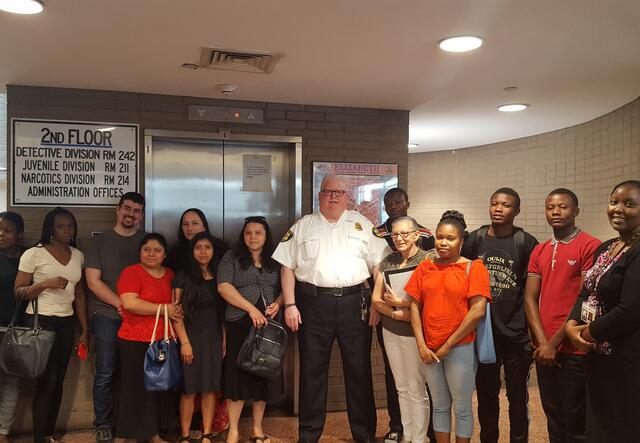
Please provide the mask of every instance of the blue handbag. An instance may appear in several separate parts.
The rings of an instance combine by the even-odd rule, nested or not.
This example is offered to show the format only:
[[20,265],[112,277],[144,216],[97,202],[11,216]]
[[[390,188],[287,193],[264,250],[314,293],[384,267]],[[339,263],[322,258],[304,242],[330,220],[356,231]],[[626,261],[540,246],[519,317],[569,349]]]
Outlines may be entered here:
[[[158,305],[154,327],[150,344],[145,354],[144,369],[144,377],[145,389],[148,391],[167,391],[182,382],[183,377],[179,346],[172,326],[168,319],[168,312],[166,304]],[[164,337],[156,342],[156,335],[161,309],[164,309]],[[169,330],[171,330],[171,339],[169,336]]]
[[475,343],[478,360],[481,363],[487,364],[496,363],[496,355],[492,330],[491,313],[491,303],[487,303],[485,317],[480,320],[477,327],[477,331]]

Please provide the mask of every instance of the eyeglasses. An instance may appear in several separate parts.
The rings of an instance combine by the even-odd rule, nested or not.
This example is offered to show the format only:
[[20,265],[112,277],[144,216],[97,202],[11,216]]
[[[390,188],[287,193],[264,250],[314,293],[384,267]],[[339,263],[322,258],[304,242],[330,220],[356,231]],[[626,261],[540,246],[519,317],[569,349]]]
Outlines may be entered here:
[[330,197],[334,195],[338,197],[342,197],[346,194],[346,190],[336,190],[324,189],[320,191],[322,195],[329,197]]
[[417,232],[417,230],[411,230],[413,231],[403,232],[397,232],[391,233],[391,234],[392,239],[397,239],[401,237],[401,238],[406,239],[412,234]]
[[246,225],[246,223],[253,222],[266,223],[266,218],[263,216],[249,216],[251,217],[246,217],[244,221]]

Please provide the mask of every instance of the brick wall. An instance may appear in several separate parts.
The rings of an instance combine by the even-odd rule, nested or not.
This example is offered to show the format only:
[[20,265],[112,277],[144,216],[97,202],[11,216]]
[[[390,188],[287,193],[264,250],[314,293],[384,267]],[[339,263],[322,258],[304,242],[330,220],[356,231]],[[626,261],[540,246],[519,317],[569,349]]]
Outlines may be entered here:
[[[7,86],[8,129],[12,118],[32,118],[136,123],[140,125],[140,149],[142,153],[144,131],[148,129],[217,132],[222,129],[241,134],[302,136],[302,174],[303,214],[309,213],[312,205],[312,161],[330,161],[398,163],[400,186],[407,186],[407,173],[408,111],[351,108],[238,101],[119,92],[20,86]],[[71,366],[66,381],[64,398],[58,425],[66,429],[89,428],[92,422],[91,389],[91,369],[89,364],[78,365],[75,361]],[[265,120],[263,125],[248,125],[192,121],[186,120],[188,104],[247,107],[264,109]],[[78,243],[82,250],[91,232],[110,229],[114,222],[113,209],[95,208],[72,208],[79,224]],[[332,356],[328,407],[333,410],[345,408],[344,387],[339,352],[336,347]],[[43,217],[48,208],[17,208],[25,219],[27,241],[34,241],[38,238]],[[375,343],[371,348],[378,407],[385,407],[385,397],[382,361]],[[17,430],[27,430],[30,426],[31,420],[27,411],[27,400],[23,399],[18,416]],[[25,392],[30,392],[32,387],[26,387]]]
[[558,187],[566,187],[578,194],[581,212],[577,220],[579,226],[601,239],[612,238],[615,233],[609,226],[605,211],[608,198],[613,186],[624,179],[640,179],[640,98],[610,113],[583,124],[534,136],[462,150],[409,154],[409,193],[411,201],[411,214],[427,227],[435,227],[445,209],[457,209],[464,213],[469,229],[474,229],[489,222],[488,203],[491,193],[502,186],[513,187],[522,199],[521,212],[515,222],[540,240],[549,239],[551,231],[546,222],[544,211],[544,200],[550,191]]

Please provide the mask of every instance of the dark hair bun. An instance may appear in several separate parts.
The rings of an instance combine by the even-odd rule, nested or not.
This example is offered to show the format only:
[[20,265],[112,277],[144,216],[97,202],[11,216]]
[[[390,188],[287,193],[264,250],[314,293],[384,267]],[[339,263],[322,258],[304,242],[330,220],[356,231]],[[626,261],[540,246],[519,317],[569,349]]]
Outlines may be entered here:
[[441,223],[448,220],[452,220],[458,222],[462,227],[464,230],[467,227],[463,214],[458,211],[454,210],[446,210],[442,215],[440,222]]

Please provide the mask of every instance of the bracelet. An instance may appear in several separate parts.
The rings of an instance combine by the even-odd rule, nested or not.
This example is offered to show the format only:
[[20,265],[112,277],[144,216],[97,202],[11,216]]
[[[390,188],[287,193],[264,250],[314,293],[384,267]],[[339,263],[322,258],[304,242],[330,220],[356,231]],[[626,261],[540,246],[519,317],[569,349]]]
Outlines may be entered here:
[[284,306],[285,310],[290,307],[295,306],[296,306],[296,303],[285,303]]

